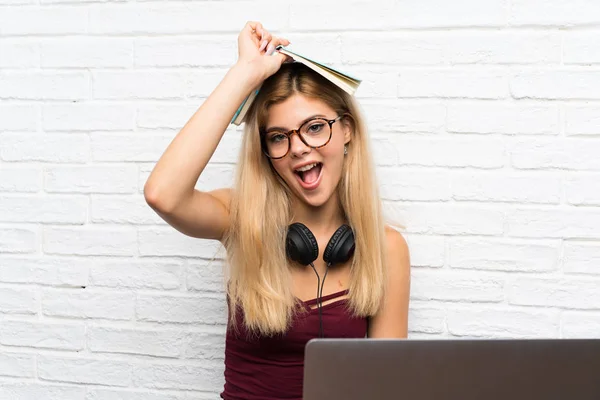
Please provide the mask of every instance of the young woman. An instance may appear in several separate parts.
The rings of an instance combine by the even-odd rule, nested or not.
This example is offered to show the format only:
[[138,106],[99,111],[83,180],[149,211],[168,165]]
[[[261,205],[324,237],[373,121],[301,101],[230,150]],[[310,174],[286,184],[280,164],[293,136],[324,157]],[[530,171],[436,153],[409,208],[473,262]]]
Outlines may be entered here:
[[[225,363],[225,386],[221,397],[227,399],[302,399],[304,345],[315,337],[370,338],[406,338],[407,332],[410,275],[408,247],[401,234],[384,224],[366,127],[355,99],[308,68],[275,51],[277,45],[289,45],[289,40],[272,36],[259,22],[248,22],[238,37],[238,61],[170,144],[150,175],[144,190],[146,201],[162,218],[179,231],[189,236],[222,241],[228,257],[227,294],[230,315],[226,340]],[[234,188],[203,192],[193,188],[209,161],[239,104],[260,82],[263,86],[246,116],[243,139]]]

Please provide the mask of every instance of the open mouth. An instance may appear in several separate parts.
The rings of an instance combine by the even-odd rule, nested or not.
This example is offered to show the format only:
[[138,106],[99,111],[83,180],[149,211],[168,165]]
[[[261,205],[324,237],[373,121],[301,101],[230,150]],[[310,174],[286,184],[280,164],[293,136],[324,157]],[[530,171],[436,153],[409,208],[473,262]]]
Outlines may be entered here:
[[322,163],[316,162],[317,163],[310,164],[296,170],[293,172],[300,178],[301,182],[306,185],[310,185],[315,183],[319,178],[321,171],[322,167]]

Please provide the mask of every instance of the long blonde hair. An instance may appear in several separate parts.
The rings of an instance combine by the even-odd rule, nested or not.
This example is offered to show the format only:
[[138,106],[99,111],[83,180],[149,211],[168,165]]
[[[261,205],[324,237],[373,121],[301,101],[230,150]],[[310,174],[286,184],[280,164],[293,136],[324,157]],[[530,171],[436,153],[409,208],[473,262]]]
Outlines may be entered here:
[[245,326],[249,332],[261,335],[271,335],[286,332],[297,309],[298,301],[292,293],[290,262],[286,257],[285,242],[288,225],[292,222],[291,192],[285,183],[272,168],[269,159],[262,153],[260,131],[266,123],[269,107],[297,94],[321,100],[341,115],[347,113],[345,122],[350,124],[353,132],[337,190],[342,210],[354,232],[356,247],[351,263],[348,308],[355,316],[366,317],[374,315],[382,304],[386,278],[386,245],[384,220],[366,126],[355,98],[300,63],[286,63],[272,76],[264,81],[259,94],[247,113],[230,210],[230,226],[224,241],[228,261],[227,290],[230,304],[230,323],[235,327],[237,311],[243,312]]

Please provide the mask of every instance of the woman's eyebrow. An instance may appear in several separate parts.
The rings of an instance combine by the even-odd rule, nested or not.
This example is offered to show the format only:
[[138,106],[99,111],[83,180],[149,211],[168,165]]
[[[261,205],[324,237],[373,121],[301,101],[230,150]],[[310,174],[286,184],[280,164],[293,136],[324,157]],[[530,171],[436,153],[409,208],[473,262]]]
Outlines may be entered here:
[[[316,114],[314,115],[313,115],[304,119],[299,125],[300,126],[309,120],[314,118],[321,117],[326,118],[326,116],[322,114]],[[287,130],[289,129],[285,128],[276,126],[274,126],[266,129],[265,132],[267,133],[273,130],[289,131]]]

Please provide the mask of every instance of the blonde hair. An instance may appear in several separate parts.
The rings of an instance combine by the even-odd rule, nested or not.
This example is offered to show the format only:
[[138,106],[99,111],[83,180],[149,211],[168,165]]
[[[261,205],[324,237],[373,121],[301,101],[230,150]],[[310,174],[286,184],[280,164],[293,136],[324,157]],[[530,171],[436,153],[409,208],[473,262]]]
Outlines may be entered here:
[[342,120],[350,125],[353,131],[337,190],[342,210],[354,232],[356,247],[351,261],[348,308],[354,316],[365,317],[374,315],[382,305],[386,278],[386,250],[385,227],[367,130],[357,102],[354,98],[316,73],[299,63],[285,63],[278,72],[263,82],[260,92],[247,114],[230,210],[230,227],[223,242],[227,251],[228,273],[227,293],[230,304],[230,322],[235,328],[237,312],[243,312],[245,327],[252,334],[271,335],[285,332],[298,308],[298,301],[292,293],[290,262],[286,256],[285,242],[288,226],[292,221],[291,192],[285,183],[272,168],[269,159],[262,153],[260,131],[265,125],[270,106],[282,102],[296,93],[323,101],[340,115],[350,114]]

